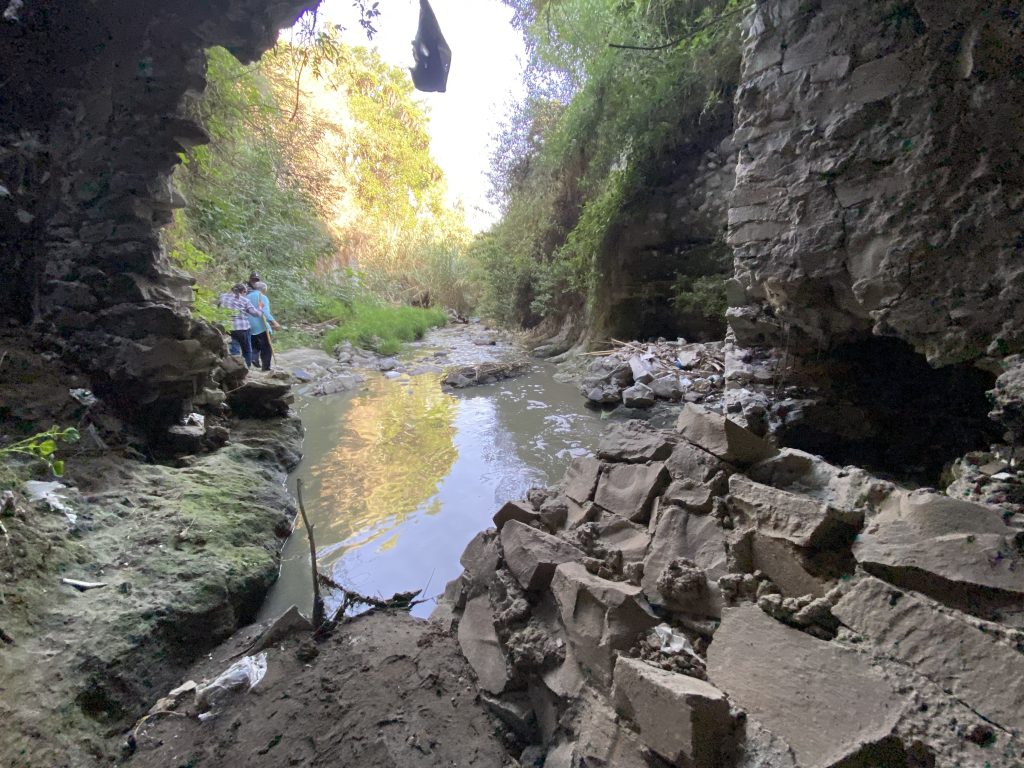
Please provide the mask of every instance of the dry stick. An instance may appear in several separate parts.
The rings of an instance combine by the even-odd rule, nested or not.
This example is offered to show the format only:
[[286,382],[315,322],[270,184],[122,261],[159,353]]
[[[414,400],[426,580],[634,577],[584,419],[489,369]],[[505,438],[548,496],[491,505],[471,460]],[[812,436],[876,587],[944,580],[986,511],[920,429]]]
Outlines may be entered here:
[[302,519],[307,532],[311,558],[311,571],[313,586],[313,604],[312,621],[314,629],[318,629],[324,622],[325,606],[320,591],[315,542],[313,528],[309,521],[304,508],[302,493],[303,487],[303,481],[300,477],[297,481],[297,498]]

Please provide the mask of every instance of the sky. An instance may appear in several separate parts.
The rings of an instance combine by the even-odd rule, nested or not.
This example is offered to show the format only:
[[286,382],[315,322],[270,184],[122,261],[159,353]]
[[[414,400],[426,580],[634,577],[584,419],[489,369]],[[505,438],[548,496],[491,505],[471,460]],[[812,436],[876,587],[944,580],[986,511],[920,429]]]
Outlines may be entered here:
[[[522,37],[511,25],[512,10],[497,0],[432,0],[431,4],[453,55],[446,93],[416,94],[429,113],[432,154],[444,171],[453,201],[460,199],[465,203],[467,222],[474,231],[481,231],[499,217],[485,197],[489,186],[486,176],[492,138],[499,130],[509,104],[522,98],[524,89],[522,79],[525,56]],[[378,32],[370,42],[359,25],[351,0],[324,0],[319,12],[322,21],[344,25],[346,42],[375,48],[386,62],[407,69],[412,63],[411,43],[418,23],[419,0],[380,0],[380,17],[374,22]]]

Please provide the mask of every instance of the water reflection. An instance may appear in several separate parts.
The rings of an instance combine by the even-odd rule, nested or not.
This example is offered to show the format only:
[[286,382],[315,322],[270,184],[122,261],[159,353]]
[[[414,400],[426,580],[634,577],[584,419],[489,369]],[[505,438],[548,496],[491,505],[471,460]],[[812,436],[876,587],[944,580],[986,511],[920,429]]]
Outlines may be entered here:
[[[560,478],[572,457],[592,451],[601,428],[600,416],[585,409],[574,387],[551,380],[549,369],[539,367],[527,376],[455,395],[441,391],[438,374],[426,374],[403,380],[372,379],[358,394],[305,400],[300,407],[306,430],[303,462],[296,473],[306,484],[306,506],[316,533],[320,566],[339,581],[365,594],[384,595],[420,588],[431,597],[462,570],[458,559],[467,542],[489,524],[497,505],[522,496],[531,485],[549,485]],[[308,549],[301,529],[286,544],[281,576],[263,608],[261,619],[277,615],[294,602],[307,612],[310,604]],[[427,616],[433,606],[424,604],[413,613]]]

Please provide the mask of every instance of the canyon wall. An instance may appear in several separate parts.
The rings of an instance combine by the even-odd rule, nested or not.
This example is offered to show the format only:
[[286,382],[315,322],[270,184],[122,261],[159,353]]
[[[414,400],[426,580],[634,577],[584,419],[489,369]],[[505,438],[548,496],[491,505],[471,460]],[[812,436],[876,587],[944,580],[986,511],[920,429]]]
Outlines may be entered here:
[[927,0],[912,2],[762,0],[748,18],[741,83],[734,106],[739,156],[728,224],[736,271],[728,317],[741,345],[771,344],[806,353],[874,335],[897,336],[936,365],[967,361],[984,367],[1024,346],[1024,240],[1024,161],[1020,141],[1024,124],[1024,36],[1019,3]]
[[192,279],[169,264],[159,231],[184,202],[171,186],[170,175],[182,150],[208,139],[189,113],[189,103],[205,89],[205,48],[222,44],[243,60],[253,60],[274,43],[278,29],[291,23],[310,2],[254,0],[174,3],[48,3],[32,0],[10,4],[0,23],[0,68],[6,75],[0,87],[0,272],[0,321],[41,326],[55,350],[90,376],[94,390],[154,432],[174,421],[207,380],[226,348],[221,333],[190,313]]

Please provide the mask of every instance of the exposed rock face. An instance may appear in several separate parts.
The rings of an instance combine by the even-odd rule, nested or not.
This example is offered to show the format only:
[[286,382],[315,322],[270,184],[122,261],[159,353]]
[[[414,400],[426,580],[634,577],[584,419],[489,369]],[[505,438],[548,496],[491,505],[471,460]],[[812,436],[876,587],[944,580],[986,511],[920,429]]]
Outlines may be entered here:
[[169,264],[159,230],[185,202],[171,189],[170,176],[180,151],[208,139],[189,115],[188,101],[204,89],[205,47],[221,44],[248,61],[273,44],[278,30],[314,3],[298,0],[225,0],[183,7],[152,2],[96,4],[77,2],[23,4],[13,20],[0,21],[0,70],[19,74],[5,84],[0,113],[0,259],[5,278],[0,291],[0,318],[40,324],[63,354],[91,376],[94,390],[156,430],[173,422],[191,397],[200,392],[226,346],[220,333],[188,312],[193,297],[189,277]]
[[[591,332],[595,338],[602,333],[619,338],[640,338],[660,336],[707,340],[720,338],[725,329],[721,320],[695,311],[682,312],[672,302],[678,277],[693,279],[711,275],[729,277],[731,254],[725,239],[725,224],[729,193],[733,187],[737,148],[732,139],[732,113],[727,96],[715,109],[697,116],[681,107],[679,131],[680,139],[665,159],[663,177],[650,179],[641,202],[623,212],[609,241],[598,256],[600,273]],[[737,72],[722,72],[723,83],[736,83]]]
[[1024,51],[1018,10],[976,0],[957,3],[917,0],[886,14],[877,4],[772,0],[758,4],[750,18],[735,119],[739,158],[729,216],[729,241],[735,251],[736,281],[730,323],[744,347],[766,342],[796,350],[822,349],[872,333],[900,337],[937,365],[1016,352],[1024,343],[1024,303],[1019,299],[1024,267],[1018,233],[1024,224],[1024,161],[1018,147],[1024,89],[1015,65]]

